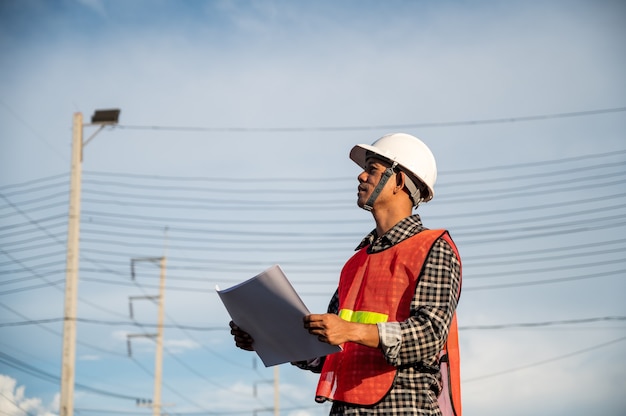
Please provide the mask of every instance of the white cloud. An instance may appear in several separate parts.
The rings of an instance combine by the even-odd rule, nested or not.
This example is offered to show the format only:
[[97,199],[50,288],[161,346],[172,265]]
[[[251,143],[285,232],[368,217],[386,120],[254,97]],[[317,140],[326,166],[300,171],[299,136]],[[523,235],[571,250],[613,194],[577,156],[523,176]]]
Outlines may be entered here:
[[[198,349],[200,346],[196,341],[189,339],[170,339],[166,336],[164,336],[164,346],[169,353],[181,353],[186,351]],[[154,351],[155,342],[153,337],[145,336],[134,336],[131,338],[132,352],[135,353],[149,351]],[[131,333],[127,331],[114,331],[112,334],[112,338],[117,341],[121,341],[125,343],[129,340],[129,335],[137,335],[137,333]],[[88,359],[92,356],[87,356],[88,357],[82,359]]]
[[94,355],[86,354],[78,357],[78,360],[83,361],[99,361],[102,357],[98,355]]
[[9,376],[0,374],[0,414],[11,416],[22,416],[26,414],[38,416],[56,416],[51,410],[56,402],[46,406],[42,402],[41,398],[30,398],[26,396],[25,386],[17,386],[17,381]]
[[196,342],[190,339],[186,339],[170,340],[166,339],[164,342],[165,347],[167,348],[169,352],[174,353],[180,353],[185,351],[197,349],[201,346]]
[[129,331],[114,331],[112,334],[112,338],[115,340],[119,341],[123,341],[125,342],[129,333]]

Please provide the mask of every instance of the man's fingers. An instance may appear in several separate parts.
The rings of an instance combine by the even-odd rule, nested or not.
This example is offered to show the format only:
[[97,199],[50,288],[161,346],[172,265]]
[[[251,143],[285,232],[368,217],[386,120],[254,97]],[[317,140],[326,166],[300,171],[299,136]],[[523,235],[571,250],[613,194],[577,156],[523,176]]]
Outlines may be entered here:
[[303,320],[305,328],[309,329],[314,328],[323,328],[324,326],[324,315],[316,314],[312,314],[304,317]]
[[237,347],[246,350],[250,351],[254,351],[253,345],[254,341],[252,337],[246,332],[241,329],[231,320],[228,325],[232,328],[230,332],[233,336]]
[[242,336],[240,335],[235,335],[234,337],[235,343],[237,347],[245,350],[252,351],[254,350],[253,345],[253,340],[248,334]]

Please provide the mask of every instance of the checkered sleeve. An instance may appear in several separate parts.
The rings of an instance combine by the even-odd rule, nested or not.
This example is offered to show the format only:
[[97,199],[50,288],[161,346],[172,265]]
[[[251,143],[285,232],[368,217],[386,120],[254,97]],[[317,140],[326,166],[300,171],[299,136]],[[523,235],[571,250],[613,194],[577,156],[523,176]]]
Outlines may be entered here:
[[398,367],[421,365],[431,366],[436,364],[437,357],[445,342],[453,315],[457,305],[460,281],[460,263],[451,247],[443,238],[439,238],[434,245],[426,260],[422,273],[419,277],[414,297],[411,304],[411,317],[405,321],[397,323],[393,322],[378,324],[381,347],[389,363]]

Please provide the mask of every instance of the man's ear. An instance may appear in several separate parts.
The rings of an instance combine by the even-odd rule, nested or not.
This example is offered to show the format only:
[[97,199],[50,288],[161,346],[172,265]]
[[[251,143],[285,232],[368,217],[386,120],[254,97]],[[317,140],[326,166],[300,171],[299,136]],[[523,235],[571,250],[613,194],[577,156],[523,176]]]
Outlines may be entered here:
[[405,186],[405,179],[404,175],[406,175],[402,172],[398,171],[396,174],[396,190],[398,191],[402,190]]

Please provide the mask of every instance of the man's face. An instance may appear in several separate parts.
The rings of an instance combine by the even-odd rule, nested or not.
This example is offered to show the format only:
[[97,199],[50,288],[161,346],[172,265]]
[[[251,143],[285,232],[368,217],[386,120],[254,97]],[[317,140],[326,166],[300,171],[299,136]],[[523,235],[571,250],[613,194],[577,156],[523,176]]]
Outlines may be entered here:
[[[357,205],[362,208],[363,208],[366,203],[379,182],[383,174],[390,165],[387,161],[373,157],[368,157],[363,171],[357,178],[359,182],[357,196]],[[393,186],[394,181],[390,179],[387,183],[385,187],[376,200],[377,204],[379,200],[384,201],[385,199],[384,193],[388,188]]]

